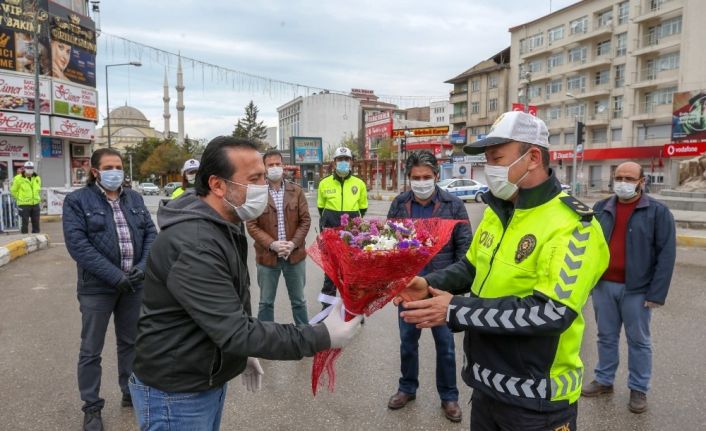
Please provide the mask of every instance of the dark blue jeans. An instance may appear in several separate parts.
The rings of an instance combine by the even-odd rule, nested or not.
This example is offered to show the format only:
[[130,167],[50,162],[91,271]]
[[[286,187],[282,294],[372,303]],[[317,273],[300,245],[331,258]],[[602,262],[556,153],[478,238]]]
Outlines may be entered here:
[[128,379],[132,371],[132,366],[135,355],[135,342],[137,330],[137,325],[142,297],[142,289],[133,294],[122,294],[118,292],[111,294],[78,294],[82,321],[81,342],[77,371],[78,383],[81,398],[84,403],[83,410],[103,409],[104,401],[99,395],[102,375],[101,356],[107,330],[111,315],[114,315],[114,323],[117,345],[117,360],[119,383],[122,393],[129,394]]
[[[453,334],[447,326],[439,326],[431,329],[436,349],[436,380],[437,390],[442,401],[458,401],[459,394],[456,382],[455,346]],[[398,318],[401,342],[400,346],[401,372],[402,376],[399,380],[399,391],[409,394],[415,394],[419,384],[418,377],[419,369],[418,341],[422,331],[414,326],[405,322],[398,314]],[[399,305],[399,312],[404,311],[403,307]]]

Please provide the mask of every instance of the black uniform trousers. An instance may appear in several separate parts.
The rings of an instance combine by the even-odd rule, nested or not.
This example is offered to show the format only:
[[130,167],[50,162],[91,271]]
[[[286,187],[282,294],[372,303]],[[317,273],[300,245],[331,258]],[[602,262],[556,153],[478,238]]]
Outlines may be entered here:
[[32,226],[32,233],[40,233],[40,204],[34,205],[21,205],[19,206],[21,218],[21,233],[26,234],[29,230],[29,225],[30,219]]
[[472,396],[472,407],[470,421],[470,430],[475,431],[575,431],[577,418],[577,402],[562,410],[551,412],[539,412],[507,404],[496,400],[475,389]]

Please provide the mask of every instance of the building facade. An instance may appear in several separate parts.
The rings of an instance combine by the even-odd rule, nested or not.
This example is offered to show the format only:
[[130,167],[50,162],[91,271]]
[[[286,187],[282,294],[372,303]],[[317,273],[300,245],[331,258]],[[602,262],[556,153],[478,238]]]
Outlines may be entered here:
[[706,54],[701,44],[706,38],[706,29],[702,22],[706,12],[706,2],[699,0],[593,0],[579,2],[533,21],[511,28],[511,63],[509,91],[512,100],[536,106],[538,116],[545,120],[549,129],[552,164],[561,180],[568,183],[573,176],[573,159],[577,122],[585,123],[584,144],[577,153],[577,180],[581,190],[610,190],[613,169],[621,162],[631,160],[640,163],[655,185],[674,186],[676,163],[662,156],[664,147],[671,141],[673,99],[676,92],[702,90],[706,88]]
[[450,120],[451,104],[447,100],[430,102],[430,116],[429,121],[433,124],[446,125],[450,125]]

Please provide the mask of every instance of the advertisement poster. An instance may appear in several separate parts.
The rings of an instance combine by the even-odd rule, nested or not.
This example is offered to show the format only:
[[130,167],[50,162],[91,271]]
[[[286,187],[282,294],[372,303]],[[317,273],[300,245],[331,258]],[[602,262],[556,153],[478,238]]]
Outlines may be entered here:
[[[35,92],[34,77],[25,76],[0,72],[0,110],[6,110],[28,112],[34,112],[35,108],[34,103]],[[50,113],[50,80],[40,79],[40,98],[41,102],[40,109],[42,113]]]
[[29,139],[25,137],[2,136],[4,137],[0,137],[0,157],[5,157],[15,159],[29,159]]
[[672,142],[683,142],[687,143],[706,142],[706,91],[695,91],[693,92],[683,92],[675,93],[673,97]]
[[63,142],[61,139],[53,138],[49,138],[43,137],[41,141],[41,149],[43,158],[63,158]]
[[66,138],[73,138],[87,140],[93,140],[95,136],[95,123],[88,121],[84,121],[58,117],[51,117],[51,136]]
[[[34,45],[33,41],[34,25],[34,14],[37,13],[37,19],[41,24],[48,20],[47,8],[48,4],[47,0],[38,0],[31,2],[7,0],[0,0],[0,7],[2,14],[0,18],[0,69],[30,74],[34,74]],[[51,62],[48,35],[44,33],[39,36],[40,75],[48,75],[51,68]],[[38,12],[34,9],[33,4],[38,4]]]
[[55,114],[91,120],[97,120],[97,93],[95,90],[77,87],[78,86],[57,82],[53,82],[53,108],[52,112]]
[[323,161],[322,138],[310,137],[291,137],[290,147],[292,148],[293,154],[292,154],[295,164],[299,165],[310,164],[321,164]]
[[96,55],[97,49],[95,27],[93,21],[87,17],[79,15],[51,1],[49,5],[51,64],[51,76],[60,79],[73,82],[95,88],[96,82]]
[[85,186],[88,178],[88,174],[90,171],[90,158],[86,157],[87,158],[71,158],[71,180],[72,186],[78,187]]
[[[0,133],[17,134],[35,134],[35,118],[33,114],[9,112],[0,112]],[[50,133],[48,116],[42,115],[40,119],[41,123],[41,134],[48,136]]]

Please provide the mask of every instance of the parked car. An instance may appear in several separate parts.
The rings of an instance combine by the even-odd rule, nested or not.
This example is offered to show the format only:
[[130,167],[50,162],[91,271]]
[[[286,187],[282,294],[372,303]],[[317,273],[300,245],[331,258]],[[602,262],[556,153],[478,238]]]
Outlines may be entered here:
[[165,185],[164,188],[165,196],[170,197],[174,191],[175,190],[183,184],[180,182],[170,182]]
[[439,182],[438,186],[442,189],[458,197],[462,200],[469,200],[473,199],[477,202],[482,202],[480,193],[488,191],[488,186],[475,180],[469,179],[447,179]]
[[155,195],[155,196],[160,194],[160,190],[159,187],[152,183],[141,183],[139,186],[139,190],[142,195]]

